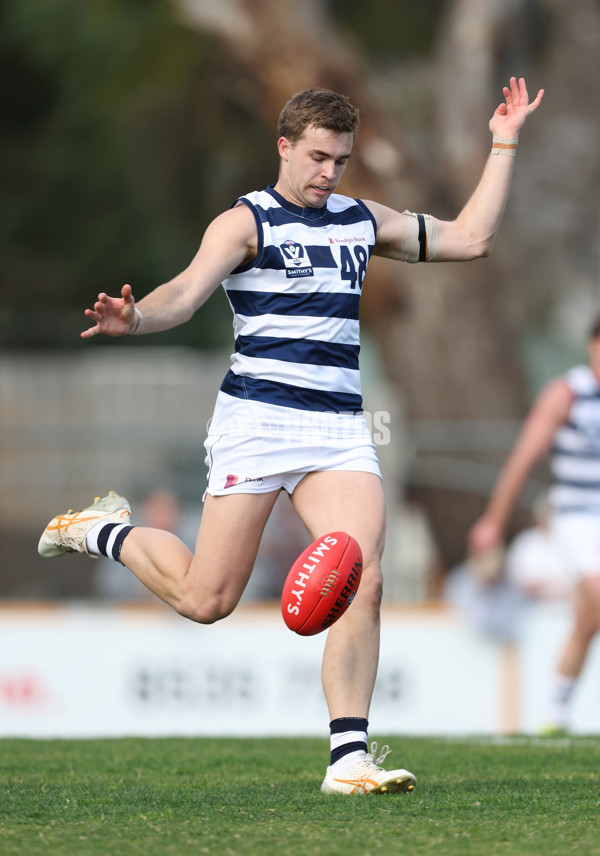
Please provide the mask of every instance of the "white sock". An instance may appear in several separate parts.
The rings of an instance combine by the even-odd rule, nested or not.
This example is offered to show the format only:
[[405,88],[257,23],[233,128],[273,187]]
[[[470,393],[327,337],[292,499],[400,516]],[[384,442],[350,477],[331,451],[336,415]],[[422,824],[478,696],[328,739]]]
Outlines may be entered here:
[[336,774],[340,773],[357,761],[363,759],[367,752],[367,736],[368,720],[357,717],[348,717],[334,720],[330,723],[330,770]]
[[134,527],[127,523],[119,523],[103,521],[98,523],[91,527],[86,536],[86,548],[89,554],[97,556],[102,555],[120,562],[120,553],[122,544],[125,537]]
[[577,678],[556,673],[553,685],[550,701],[550,723],[555,726],[561,728],[565,728],[567,721],[567,712],[577,680]]
[[365,751],[358,750],[353,752],[352,752],[345,755],[339,760],[330,766],[330,769],[333,774],[339,774],[350,767],[354,763],[365,758],[366,754]]
[[102,521],[97,523],[91,527],[86,536],[86,548],[88,552],[93,555],[100,555],[98,548],[98,536],[103,527],[106,525],[106,521]]

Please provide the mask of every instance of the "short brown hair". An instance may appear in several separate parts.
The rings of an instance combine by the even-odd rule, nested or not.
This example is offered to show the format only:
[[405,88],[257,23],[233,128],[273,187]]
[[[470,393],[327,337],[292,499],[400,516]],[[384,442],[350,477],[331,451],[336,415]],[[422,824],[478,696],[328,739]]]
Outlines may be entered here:
[[307,127],[313,126],[331,131],[337,134],[346,133],[355,134],[359,123],[359,110],[352,105],[347,97],[323,88],[313,88],[296,93],[291,97],[282,110],[279,118],[277,130],[278,137],[284,137],[294,144],[299,140]]

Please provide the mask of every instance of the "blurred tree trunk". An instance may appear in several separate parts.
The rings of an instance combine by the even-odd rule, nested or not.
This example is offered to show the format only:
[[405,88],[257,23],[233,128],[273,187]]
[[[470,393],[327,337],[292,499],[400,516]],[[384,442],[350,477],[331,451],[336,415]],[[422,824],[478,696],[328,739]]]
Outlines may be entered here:
[[[431,164],[410,150],[403,127],[380,102],[364,60],[336,31],[321,0],[219,0],[178,0],[189,23],[215,33],[227,53],[229,95],[250,106],[274,129],[280,108],[294,91],[318,85],[346,93],[361,110],[361,124],[352,160],[341,189],[349,195],[376,199],[397,209],[430,212],[443,219],[455,217],[477,183],[491,144],[488,122],[502,95],[497,72],[497,44],[526,3],[497,4],[479,0],[455,0],[449,7],[441,36],[437,64],[437,127],[432,129]],[[490,259],[469,263],[412,266],[373,259],[363,298],[363,320],[375,334],[389,377],[402,398],[417,453],[413,476],[429,516],[444,566],[450,567],[464,556],[464,534],[479,512],[490,483],[478,481],[476,455],[459,468],[459,478],[450,488],[444,472],[448,462],[443,441],[428,454],[420,454],[421,430],[429,420],[495,419],[520,418],[526,407],[526,391],[514,344],[513,318],[506,297],[502,248]]]

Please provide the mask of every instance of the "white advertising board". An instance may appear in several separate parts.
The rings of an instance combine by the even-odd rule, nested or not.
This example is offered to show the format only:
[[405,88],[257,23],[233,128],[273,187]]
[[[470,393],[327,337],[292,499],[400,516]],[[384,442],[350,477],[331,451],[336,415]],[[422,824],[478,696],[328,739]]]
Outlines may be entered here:
[[[198,626],[166,610],[61,608],[30,609],[0,608],[0,737],[204,736],[327,735],[328,715],[320,684],[320,665],[325,636],[302,638],[286,629],[277,608],[240,608],[233,616],[211,627]],[[565,615],[535,615],[516,653],[466,627],[462,620],[446,610],[384,609],[380,666],[370,719],[372,734],[490,734],[538,729],[551,665],[551,644],[563,634]],[[600,717],[600,682],[590,677],[578,701],[577,728],[593,732]]]
[[[2,609],[0,628],[0,736],[77,737],[139,735],[326,735],[328,716],[320,684],[320,662],[325,636],[302,638],[286,630],[277,609],[244,609],[219,624],[204,628],[164,611],[108,610],[75,608],[33,611]],[[371,720],[373,729],[381,733],[460,733],[498,729],[499,649],[476,638],[452,617],[409,615],[390,615],[384,620],[381,661]],[[479,690],[472,704],[458,708],[453,701],[469,693],[474,677]]]

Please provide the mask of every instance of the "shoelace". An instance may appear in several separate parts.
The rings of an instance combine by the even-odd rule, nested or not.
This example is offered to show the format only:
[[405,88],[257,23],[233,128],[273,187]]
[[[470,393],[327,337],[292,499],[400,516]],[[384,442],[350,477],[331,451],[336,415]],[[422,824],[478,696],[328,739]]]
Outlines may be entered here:
[[372,770],[374,766],[379,770],[381,770],[380,764],[384,762],[386,758],[390,753],[392,751],[388,745],[384,745],[381,750],[381,753],[377,756],[378,749],[377,742],[373,741],[371,744],[371,752],[366,754],[365,758],[357,761],[353,768],[357,767],[360,768],[364,767],[368,770]]
[[[378,748],[377,742],[373,741],[371,744],[371,750],[370,755],[372,762],[377,766],[381,765],[392,751],[387,744],[382,747],[381,752],[379,756],[377,756]],[[367,755],[367,760],[369,759],[369,755]]]

